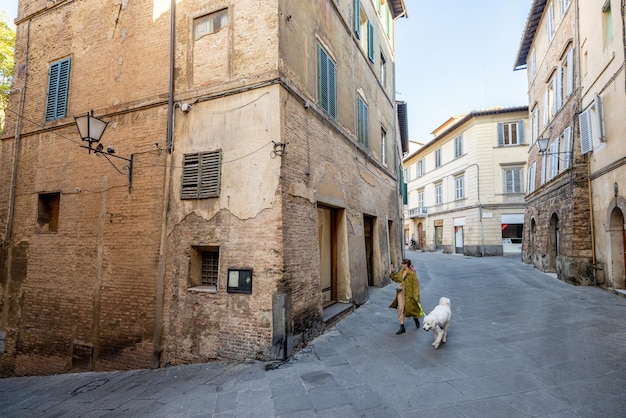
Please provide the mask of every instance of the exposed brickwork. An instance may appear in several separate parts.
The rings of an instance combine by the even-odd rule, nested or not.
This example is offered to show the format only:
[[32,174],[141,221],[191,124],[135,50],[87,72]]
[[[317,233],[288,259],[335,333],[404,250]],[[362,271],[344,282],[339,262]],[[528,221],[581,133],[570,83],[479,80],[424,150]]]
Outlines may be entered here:
[[[4,180],[16,176],[14,200],[11,181],[0,183],[0,331],[6,331],[6,352],[0,355],[0,376],[154,367],[216,359],[273,359],[273,294],[288,294],[290,302],[287,328],[292,347],[301,347],[324,330],[317,205],[331,207],[336,217],[336,300],[360,304],[368,299],[368,262],[365,258],[364,215],[376,220],[373,235],[372,273],[379,284],[389,266],[387,253],[402,255],[398,228],[391,230],[388,248],[387,222],[400,227],[394,155],[400,155],[394,140],[393,55],[380,32],[376,50],[386,49],[388,81],[382,90],[377,79],[378,65],[370,64],[351,30],[352,7],[329,0],[318,2],[285,1],[279,14],[275,2],[214,0],[177,3],[174,129],[172,153],[167,152],[170,10],[152,2],[20,2],[14,87],[27,86],[22,104],[19,91],[11,95],[8,129],[0,143],[0,174]],[[182,155],[220,149],[222,156],[219,198],[181,200]],[[134,159],[131,191],[125,161],[109,157],[121,174],[104,158],[83,150],[73,117],[90,111],[109,123],[101,142],[105,148],[112,143],[117,156]],[[43,119],[50,62],[72,58],[67,117],[46,123]],[[330,120],[317,105],[317,48],[322,42],[337,62],[338,120]],[[218,290],[211,292],[192,283],[191,272],[197,247],[219,248]],[[194,41],[192,19],[227,7],[229,22],[216,36]],[[59,193],[58,230],[50,233],[38,224],[39,193]],[[370,112],[370,149],[355,146],[356,98],[359,93],[367,99]],[[228,269],[253,269],[252,294],[227,293]],[[388,129],[388,169],[380,163],[380,127]],[[276,153],[275,143],[286,143],[286,154]],[[376,15],[370,2],[362,2],[373,19]],[[15,115],[23,104],[20,130]],[[11,205],[15,215],[9,227]],[[19,161],[13,161],[17,144]]]
[[[555,12],[556,26],[553,40],[548,41],[545,26],[548,19],[542,19],[536,31],[532,49],[536,64],[536,75],[529,76],[529,108],[531,115],[538,108],[538,138],[550,138],[550,143],[561,140],[559,152],[556,156],[560,161],[559,175],[549,180],[550,148],[544,157],[535,145],[531,148],[528,158],[529,167],[535,164],[536,169],[535,184],[530,186],[535,190],[526,196],[526,208],[522,260],[544,271],[556,273],[561,280],[578,284],[590,284],[593,278],[591,232],[587,158],[581,154],[578,115],[581,109],[580,52],[577,36],[577,11],[571,5],[566,13]],[[573,156],[571,167],[563,171],[563,160],[568,157],[563,153],[562,134],[568,126],[571,130],[571,140]],[[557,76],[562,76],[562,105],[554,110],[552,103],[555,95],[549,93]],[[560,71],[567,65],[567,52],[573,50],[572,70],[573,76],[571,96],[566,94],[567,74]],[[545,97],[550,97],[550,103],[546,102]],[[550,119],[545,123],[546,113]],[[546,178],[542,180],[542,169]],[[554,2],[553,7],[561,7]]]
[[[545,271],[556,272],[561,280],[579,284],[588,284],[592,278],[590,269],[591,261],[591,227],[589,214],[590,208],[587,184],[587,177],[586,166],[581,164],[569,171],[563,173],[553,180],[549,187],[545,187],[527,197],[527,207],[525,219],[522,258],[525,262],[531,263]],[[556,215],[559,236],[558,249],[558,255],[554,249],[554,227],[551,222]]]

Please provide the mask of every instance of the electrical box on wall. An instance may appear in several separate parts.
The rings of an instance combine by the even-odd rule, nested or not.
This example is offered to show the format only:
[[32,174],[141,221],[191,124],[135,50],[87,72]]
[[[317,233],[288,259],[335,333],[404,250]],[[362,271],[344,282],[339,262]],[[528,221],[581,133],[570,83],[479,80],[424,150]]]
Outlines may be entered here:
[[232,293],[252,293],[252,269],[228,269],[227,292]]

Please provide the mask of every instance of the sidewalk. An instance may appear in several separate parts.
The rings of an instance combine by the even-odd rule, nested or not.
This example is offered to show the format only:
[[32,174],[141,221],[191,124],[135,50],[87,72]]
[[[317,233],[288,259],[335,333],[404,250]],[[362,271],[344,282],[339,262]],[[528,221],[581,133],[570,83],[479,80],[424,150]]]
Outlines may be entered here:
[[626,299],[596,288],[571,286],[531,268],[514,257],[471,258],[462,256],[408,251],[420,277],[423,309],[430,312],[442,295],[450,298],[454,309],[447,342],[436,351],[431,345],[434,336],[407,322],[407,334],[395,335],[398,325],[395,311],[387,307],[394,296],[394,286],[371,288],[370,299],[286,363],[235,363],[219,362],[146,370],[0,379],[0,416],[5,417],[422,417],[624,417],[626,406]]

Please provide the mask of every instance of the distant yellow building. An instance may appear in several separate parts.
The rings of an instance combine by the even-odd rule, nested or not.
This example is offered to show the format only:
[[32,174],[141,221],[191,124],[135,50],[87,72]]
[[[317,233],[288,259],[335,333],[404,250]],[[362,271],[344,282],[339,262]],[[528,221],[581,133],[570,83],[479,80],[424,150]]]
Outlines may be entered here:
[[528,122],[527,107],[510,108],[475,111],[448,120],[434,131],[435,138],[417,151],[404,157],[404,170],[408,188],[408,204],[405,208],[405,244],[415,239],[418,249],[426,251],[440,251],[475,256],[488,256],[521,253],[527,151],[529,145],[527,140]]

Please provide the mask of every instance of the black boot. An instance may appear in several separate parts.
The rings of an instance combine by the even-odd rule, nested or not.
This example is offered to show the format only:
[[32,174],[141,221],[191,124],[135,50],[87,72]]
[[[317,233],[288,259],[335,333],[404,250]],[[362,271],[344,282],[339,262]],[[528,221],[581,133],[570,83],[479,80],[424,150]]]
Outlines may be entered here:
[[418,328],[419,330],[420,326],[419,318],[415,317],[414,316],[414,321],[417,328]]
[[395,333],[397,334],[401,334],[406,332],[404,325],[405,324],[401,324],[400,327],[400,329]]

